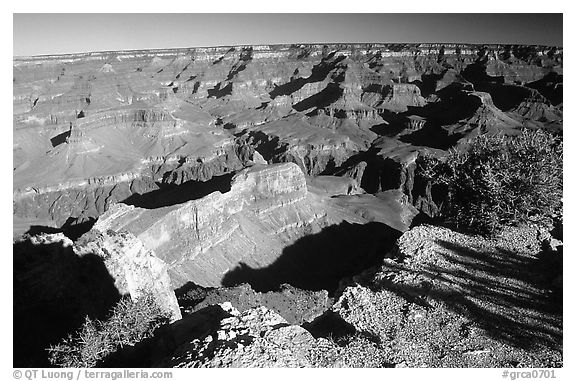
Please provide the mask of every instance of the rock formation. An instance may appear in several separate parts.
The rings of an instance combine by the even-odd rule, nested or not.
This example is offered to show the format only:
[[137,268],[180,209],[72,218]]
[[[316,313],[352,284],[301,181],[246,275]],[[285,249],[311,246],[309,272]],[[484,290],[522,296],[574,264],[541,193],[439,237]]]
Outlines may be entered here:
[[[103,360],[102,366],[255,367],[408,367],[443,366],[551,367],[561,365],[561,316],[556,309],[562,276],[554,270],[562,257],[557,242],[529,230],[515,229],[492,241],[426,225],[412,227],[413,220],[437,215],[439,193],[416,170],[423,155],[441,158],[479,134],[517,134],[521,128],[544,129],[561,136],[563,119],[563,48],[508,45],[435,44],[303,44],[105,52],[13,58],[13,206],[15,326],[15,366],[47,366],[45,349],[79,327],[85,317],[102,320],[122,295],[135,299],[149,294],[171,316],[171,323],[160,328],[154,337]],[[551,266],[537,269],[541,245]]]
[[174,293],[172,284],[167,272],[167,265],[151,251],[146,249],[138,239],[128,232],[121,232],[117,234],[111,231],[103,232],[99,234],[92,230],[89,234],[84,235],[82,239],[75,247],[75,252],[81,256],[88,253],[97,255],[102,258],[108,272],[112,277],[120,295],[130,295],[131,299],[136,300],[144,295],[150,295],[159,307],[166,312],[172,321],[180,319],[181,315],[179,306]]
[[[423,225],[406,232],[398,241],[396,251],[379,266],[366,271],[343,285],[333,306],[305,330],[290,324],[280,316],[264,307],[250,308],[241,313],[231,306],[221,305],[229,314],[210,330],[182,345],[163,360],[162,365],[191,367],[314,366],[326,367],[364,365],[379,358],[378,366],[407,367],[512,367],[554,367],[561,363],[561,310],[556,299],[552,298],[545,289],[554,288],[553,274],[544,274],[537,255],[541,244],[550,240],[533,228],[511,228],[495,240],[457,233],[447,229]],[[318,335],[328,328],[335,339],[346,332],[355,332],[349,339],[332,341],[310,335],[309,331]],[[358,357],[358,343],[370,348],[363,359]],[[353,362],[349,353],[356,350]],[[253,355],[260,350],[263,357]]]
[[[379,134],[412,144],[444,149],[472,133],[513,129],[521,125],[561,129],[562,49],[538,46],[435,44],[333,44],[329,45],[274,45],[85,53],[58,56],[20,57],[14,58],[14,212],[16,237],[32,225],[61,227],[65,223],[82,223],[98,217],[115,203],[159,190],[167,184],[206,180],[242,169],[251,163],[254,150],[268,162],[295,162],[307,175],[334,174],[369,151]],[[531,89],[514,97],[514,105],[505,104],[510,88]],[[456,85],[466,86],[467,91],[450,91]]]
[[279,290],[262,293],[254,291],[248,283],[233,287],[206,288],[188,283],[183,289],[179,290],[178,300],[187,314],[193,313],[209,306],[230,302],[240,313],[249,309],[263,306],[278,313],[290,324],[299,325],[312,321],[321,315],[330,307],[331,303],[326,290],[316,291],[302,290],[287,284],[282,285]]
[[[58,284],[58,280],[38,280],[45,288],[51,282],[55,288],[63,287],[81,289],[86,287],[88,293],[96,293],[96,290],[89,291],[92,287],[98,288],[97,283],[104,284],[109,276],[115,290],[120,297],[128,296],[135,300],[146,294],[151,295],[160,307],[165,311],[172,321],[180,319],[181,315],[178,303],[167,270],[167,265],[149,250],[145,249],[139,240],[128,232],[116,233],[109,231],[98,234],[96,231],[92,231],[75,244],[61,233],[53,234],[43,234],[31,237],[20,244],[26,246],[31,253],[52,250],[54,258],[51,260],[47,257],[38,260],[46,263],[43,265],[50,268],[60,257],[63,262],[66,256],[71,256],[67,261],[76,262],[81,262],[84,258],[97,257],[105,269],[106,274],[97,279],[93,284],[64,284]],[[88,276],[89,268],[75,268],[80,279]]]
[[300,367],[311,367],[310,353],[315,344],[315,338],[302,327],[290,325],[280,316],[274,312],[262,307],[253,308],[241,313],[229,303],[225,303],[220,306],[231,315],[221,320],[216,330],[180,346],[169,360],[158,365],[165,367]]
[[[127,231],[136,236],[148,250],[153,250],[157,256],[168,264],[170,276],[175,287],[179,287],[190,281],[203,286],[215,287],[221,285],[238,264],[254,269],[268,267],[285,255],[284,249],[301,238],[319,233],[324,228],[342,223],[363,224],[373,221],[388,225],[400,231],[406,230],[415,213],[399,200],[390,199],[391,205],[399,209],[397,213],[383,213],[378,216],[365,217],[358,210],[348,209],[341,198],[330,198],[334,192],[320,191],[316,194],[308,191],[305,175],[299,167],[293,163],[257,165],[239,172],[233,177],[230,190],[224,193],[217,191],[200,199],[181,204],[153,209],[138,208],[122,204],[116,204],[100,217],[93,229],[100,232],[112,231],[116,232]],[[307,262],[300,264],[295,259],[291,266],[303,272]],[[347,186],[343,194],[350,194]]]

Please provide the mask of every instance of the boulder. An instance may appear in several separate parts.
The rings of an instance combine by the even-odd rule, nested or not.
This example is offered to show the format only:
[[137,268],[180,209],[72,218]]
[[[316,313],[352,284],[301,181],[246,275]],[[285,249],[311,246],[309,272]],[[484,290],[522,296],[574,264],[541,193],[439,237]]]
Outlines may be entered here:
[[259,368],[282,367],[311,367],[310,350],[315,344],[315,339],[309,332],[298,326],[290,325],[278,314],[264,307],[252,308],[241,313],[227,301],[219,306],[230,315],[222,319],[217,328],[202,337],[193,340],[179,347],[171,357],[157,364],[163,367],[230,367],[235,368],[242,367]]

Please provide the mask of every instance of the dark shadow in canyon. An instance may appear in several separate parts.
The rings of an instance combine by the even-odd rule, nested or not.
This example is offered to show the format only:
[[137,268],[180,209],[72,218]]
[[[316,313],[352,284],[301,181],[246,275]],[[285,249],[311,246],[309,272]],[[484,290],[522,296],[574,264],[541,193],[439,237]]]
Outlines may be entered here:
[[343,89],[339,85],[335,83],[329,83],[323,90],[293,105],[293,109],[300,112],[310,109],[314,107],[318,108],[322,108],[326,107],[331,104],[337,100],[341,97],[343,93]]
[[[532,96],[529,87],[537,90],[554,105],[560,104],[562,97],[562,91],[554,91],[556,82],[559,76],[555,73],[550,73],[540,80],[527,84],[524,86],[510,84],[506,84],[503,76],[494,77],[487,74],[485,64],[477,62],[466,67],[462,74],[468,81],[472,82],[476,91],[489,93],[495,106],[502,111],[508,111],[513,109]],[[560,82],[562,81],[560,75]]]
[[429,74],[422,74],[420,79],[410,83],[417,85],[420,90],[422,96],[425,98],[432,94],[436,92],[436,86],[438,81],[443,78],[444,75],[447,70],[444,70],[444,72],[440,74],[431,73]]
[[[144,193],[134,193],[124,200],[118,201],[125,204],[147,209],[152,209],[175,205],[202,198],[216,191],[223,193],[230,191],[232,178],[236,172],[232,172],[227,174],[212,177],[210,180],[202,181],[191,180],[178,185],[178,184],[163,183],[157,182],[156,185],[159,189]],[[73,241],[77,239],[92,228],[98,219],[92,217],[85,219],[81,219],[73,217],[69,217],[61,227],[56,227],[37,225],[33,225],[24,233],[30,236],[36,235],[42,233],[62,233]]]
[[446,150],[455,146],[459,140],[464,136],[457,133],[451,134],[439,125],[432,123],[427,123],[424,127],[409,134],[403,135],[398,139],[402,142],[407,143],[417,146],[421,146],[438,149]]
[[95,218],[88,218],[87,220],[81,221],[76,218],[70,217],[61,227],[62,232],[69,238],[74,241],[78,239],[82,235],[90,230],[96,222],[98,220]]
[[53,148],[54,147],[55,147],[66,142],[71,133],[71,130],[67,131],[66,131],[55,136],[50,139]]
[[108,272],[101,258],[95,254],[76,255],[70,246],[66,247],[60,242],[42,245],[33,245],[28,240],[13,244],[13,367],[49,367],[47,348],[59,342],[81,326],[86,316],[95,319],[104,319],[120,298],[113,279]]
[[541,94],[550,101],[552,105],[557,106],[563,102],[563,75],[558,74],[555,72],[550,72],[541,79],[533,82],[527,83],[525,86],[537,90]]
[[121,202],[141,208],[152,209],[175,205],[202,198],[216,191],[223,193],[230,191],[231,187],[231,182],[234,172],[222,175],[213,177],[209,180],[203,181],[190,180],[179,185],[175,184],[156,183],[161,189],[142,194],[136,193]]
[[362,95],[364,96],[371,93],[380,95],[381,98],[384,99],[392,92],[393,88],[391,85],[371,83],[362,88],[363,93]]
[[315,338],[320,338],[318,337],[337,339],[356,333],[356,330],[353,325],[347,322],[336,313],[328,309],[326,312],[311,322],[305,323],[301,326],[309,331]]
[[274,160],[281,155],[287,151],[288,145],[285,143],[280,144],[280,138],[276,136],[271,136],[261,131],[255,130],[257,131],[250,131],[241,138],[245,140],[253,147],[258,151],[266,161],[270,162]]
[[368,193],[374,194],[378,192],[393,189],[397,189],[403,182],[403,169],[401,164],[392,159],[379,154],[380,148],[375,146],[351,156],[343,163],[339,166],[331,168],[329,166],[321,175],[332,175],[341,176],[348,171],[361,162],[365,162],[366,166],[362,175],[361,179],[358,179],[361,187]]
[[31,225],[28,230],[23,234],[27,235],[32,236],[44,233],[51,234],[57,233],[61,233],[63,229],[57,227],[40,225]]
[[235,76],[246,68],[248,63],[252,60],[253,48],[251,47],[246,47],[241,50],[239,62],[234,65],[227,76],[226,81],[232,80]]
[[414,115],[427,119],[427,125],[432,125],[439,127],[453,124],[472,117],[483,102],[476,96],[468,94],[471,89],[465,85],[458,83],[453,83],[437,92],[440,98],[439,102],[429,103],[423,107],[407,106],[408,110],[401,115],[407,116]]
[[336,166],[332,168],[327,168],[321,175],[331,175],[342,176],[348,171],[361,162],[366,162],[366,167],[359,182],[361,187],[368,193],[376,193],[381,189],[380,182],[381,170],[383,166],[384,160],[378,153],[378,147],[372,147],[367,150],[360,152],[351,156],[344,162],[340,166]]
[[284,249],[282,255],[273,263],[266,267],[255,269],[243,263],[239,264],[225,275],[222,281],[222,286],[230,287],[244,283],[250,284],[254,290],[259,292],[276,291],[284,283],[306,290],[327,290],[331,295],[336,290],[341,279],[357,274],[363,270],[379,263],[385,254],[391,250],[396,240],[402,233],[382,223],[372,222],[363,225],[344,222],[324,228],[318,233],[305,236]]
[[531,96],[531,92],[528,88],[520,86],[494,83],[482,83],[475,85],[476,90],[489,93],[496,107],[503,111],[508,111],[518,106],[525,100]]
[[490,76],[486,70],[487,58],[482,58],[484,59],[479,59],[474,63],[467,66],[460,74],[468,81],[474,84],[486,82],[498,83],[502,84],[506,81],[503,76]]
[[516,347],[528,349],[538,345],[544,345],[557,350],[562,344],[562,289],[551,289],[551,280],[562,271],[556,266],[551,266],[546,257],[530,257],[502,248],[491,250],[481,250],[438,239],[438,244],[450,252],[439,251],[435,253],[451,265],[443,266],[425,265],[414,270],[413,274],[432,281],[439,278],[443,279],[445,285],[441,288],[432,286],[425,280],[418,285],[408,285],[385,280],[378,288],[386,289],[403,297],[407,295],[424,297],[441,301],[451,310],[474,321],[493,339]]
[[[445,124],[445,120],[438,120],[437,116],[442,114],[442,109],[434,109],[437,107],[429,107],[426,109],[419,107],[409,107],[409,111],[402,113],[395,113],[386,111],[381,114],[386,123],[375,125],[370,128],[370,130],[381,136],[397,139],[402,142],[418,146],[426,147],[445,150],[453,147],[463,135],[457,134],[450,134],[447,130],[441,127]],[[420,116],[426,119],[424,126],[418,129],[412,129],[408,128],[410,116]],[[469,110],[475,110],[472,105]],[[446,113],[441,116],[446,119]],[[471,116],[474,114],[468,114],[465,116]],[[458,118],[457,115],[453,120]],[[454,120],[449,121],[454,123]]]
[[87,232],[92,228],[96,221],[96,219],[91,217],[86,220],[81,221],[77,218],[69,217],[63,225],[59,228],[50,226],[36,225],[31,225],[29,229],[23,234],[30,236],[37,235],[43,233],[51,234],[58,233],[63,233],[67,237],[74,241]]
[[269,94],[272,99],[281,96],[290,95],[304,87],[306,84],[324,81],[332,70],[336,69],[341,61],[346,58],[343,56],[339,56],[333,59],[335,52],[333,52],[321,60],[322,61],[312,68],[310,76],[306,78],[296,78],[284,84],[276,86]]
[[233,83],[232,85],[231,81],[223,86],[223,82],[219,82],[214,88],[210,89],[207,90],[208,96],[208,98],[215,97],[213,98],[219,99],[232,94]]
[[406,123],[408,122],[408,118],[404,115],[384,110],[380,115],[385,122],[380,124],[374,125],[369,129],[380,136],[390,137],[394,137],[406,130]]
[[235,47],[231,47],[225,54],[219,57],[219,58],[212,62],[212,65],[214,65],[218,64],[223,61],[224,58],[231,53],[232,53],[236,50]]

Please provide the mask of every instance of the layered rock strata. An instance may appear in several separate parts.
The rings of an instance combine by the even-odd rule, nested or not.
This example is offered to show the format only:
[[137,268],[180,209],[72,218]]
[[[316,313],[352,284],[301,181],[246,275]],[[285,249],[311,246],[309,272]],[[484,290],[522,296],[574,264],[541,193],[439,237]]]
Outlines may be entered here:
[[[269,45],[141,51],[101,52],[56,56],[14,58],[13,105],[14,211],[19,226],[44,224],[60,226],[70,218],[81,222],[103,214],[112,204],[140,194],[156,191],[163,184],[208,179],[241,169],[250,163],[254,148],[268,162],[295,162],[307,175],[332,174],[345,166],[357,155],[370,150],[378,135],[394,137],[398,129],[412,131],[400,139],[406,143],[444,149],[471,134],[522,127],[562,129],[562,49],[542,46],[438,44],[333,44],[325,45]],[[453,92],[454,87],[462,86],[466,91]],[[513,89],[532,89],[527,93]]]
[[117,203],[100,217],[93,229],[100,232],[113,231],[117,232],[128,231],[138,237],[146,248],[155,252],[158,257],[167,263],[174,287],[178,287],[190,281],[203,286],[220,286],[226,275],[240,264],[251,269],[266,268],[283,255],[283,250],[303,236],[318,233],[324,228],[342,223],[363,224],[374,221],[405,229],[413,214],[408,213],[399,225],[394,225],[392,216],[384,215],[370,219],[365,218],[332,200],[326,194],[315,194],[308,191],[305,175],[295,163],[271,165],[257,165],[240,172],[233,178],[230,191],[223,193],[217,191],[200,199],[177,205],[154,209],[144,209]]

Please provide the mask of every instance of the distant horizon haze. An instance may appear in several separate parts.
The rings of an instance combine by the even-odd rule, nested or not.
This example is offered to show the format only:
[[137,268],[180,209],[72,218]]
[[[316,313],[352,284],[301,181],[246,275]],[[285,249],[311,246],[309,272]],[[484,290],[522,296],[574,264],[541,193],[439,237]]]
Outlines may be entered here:
[[508,14],[443,13],[425,14],[389,14],[385,13],[365,14],[348,13],[320,14],[262,13],[242,14],[95,14],[91,13],[73,14],[13,14],[13,57],[121,51],[199,48],[226,46],[304,44],[423,43],[509,45],[540,45],[562,47],[563,14]]

